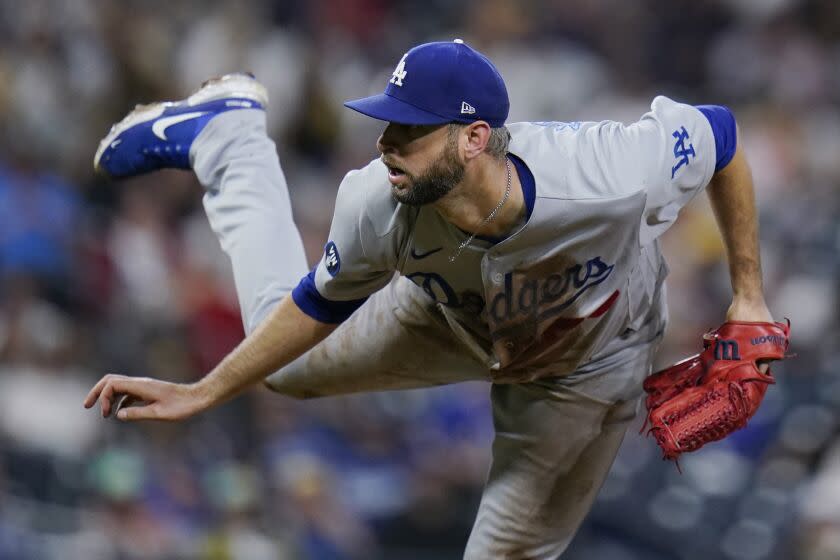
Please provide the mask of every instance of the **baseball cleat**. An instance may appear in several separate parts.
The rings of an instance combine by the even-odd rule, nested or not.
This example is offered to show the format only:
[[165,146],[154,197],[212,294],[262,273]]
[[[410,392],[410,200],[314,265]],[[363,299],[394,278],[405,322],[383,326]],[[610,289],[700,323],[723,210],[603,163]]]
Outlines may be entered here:
[[255,109],[264,110],[267,105],[268,97],[266,89],[251,74],[235,73],[208,80],[194,93],[184,100],[173,102],[162,102],[145,105],[139,105],[122,120],[114,126],[100,143],[94,158],[94,168],[113,177],[126,177],[165,168],[191,169],[189,151],[194,140],[212,118],[221,113],[239,109]]

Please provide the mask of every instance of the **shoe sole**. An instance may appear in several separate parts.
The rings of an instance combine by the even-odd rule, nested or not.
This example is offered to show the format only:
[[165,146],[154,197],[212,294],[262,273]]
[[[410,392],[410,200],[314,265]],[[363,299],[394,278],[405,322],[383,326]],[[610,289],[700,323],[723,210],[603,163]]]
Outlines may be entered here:
[[178,102],[159,102],[146,105],[139,105],[124,118],[113,126],[109,132],[100,142],[94,158],[94,171],[108,173],[98,165],[104,152],[126,130],[139,124],[157,119],[169,107],[181,105],[189,107],[220,99],[231,98],[250,99],[261,104],[263,108],[267,107],[268,101],[268,95],[264,86],[252,78],[241,74],[231,74],[209,80],[185,100]]

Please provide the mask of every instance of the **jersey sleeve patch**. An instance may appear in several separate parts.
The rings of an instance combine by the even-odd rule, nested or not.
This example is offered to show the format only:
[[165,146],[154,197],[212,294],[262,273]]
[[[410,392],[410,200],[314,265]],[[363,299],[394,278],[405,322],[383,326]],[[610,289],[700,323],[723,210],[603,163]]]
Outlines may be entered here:
[[341,301],[328,300],[319,293],[315,284],[315,268],[299,281],[299,283],[292,291],[292,299],[304,313],[319,322],[333,324],[340,324],[348,318],[366,301],[367,297],[355,300]]
[[324,259],[327,272],[334,278],[340,270],[341,265],[341,261],[337,246],[333,241],[329,241],[325,246],[325,250]]
[[714,135],[716,150],[716,161],[715,170],[716,172],[726,167],[733,157],[737,147],[737,134],[735,118],[731,111],[726,107],[718,105],[700,105],[695,107],[706,117],[710,124]]

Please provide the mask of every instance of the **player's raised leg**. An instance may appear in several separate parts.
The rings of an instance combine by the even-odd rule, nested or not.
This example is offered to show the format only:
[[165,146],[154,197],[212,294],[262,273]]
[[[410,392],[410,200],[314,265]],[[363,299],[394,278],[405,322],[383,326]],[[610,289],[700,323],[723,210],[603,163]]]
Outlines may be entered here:
[[[267,314],[306,274],[307,268],[300,236],[294,223],[286,183],[273,142],[267,135],[264,109],[268,100],[265,90],[251,75],[235,74],[208,81],[195,94],[182,101],[140,106],[114,127],[100,145],[95,158],[95,167],[115,177],[131,176],[163,168],[193,169],[206,191],[204,205],[210,223],[231,261],[246,331],[251,332]],[[280,393],[298,398],[343,394],[362,391],[415,388],[489,377],[479,361],[453,347],[450,332],[432,300],[408,280],[400,279],[374,295],[328,338],[289,366],[269,377],[266,385]]]
[[287,186],[273,142],[266,133],[265,109],[268,99],[264,87],[249,74],[231,74],[210,80],[185,100],[139,106],[112,129],[100,144],[94,162],[96,168],[115,177],[125,177],[164,168],[193,169],[206,191],[204,204],[210,223],[231,261],[245,328],[250,333],[273,306],[296,285],[307,269],[301,238],[293,220]]

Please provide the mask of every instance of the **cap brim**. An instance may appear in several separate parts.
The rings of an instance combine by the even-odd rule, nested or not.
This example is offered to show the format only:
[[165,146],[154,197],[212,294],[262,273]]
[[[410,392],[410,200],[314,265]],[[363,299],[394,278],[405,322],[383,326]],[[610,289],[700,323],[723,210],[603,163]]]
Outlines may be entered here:
[[444,124],[453,120],[416,107],[406,102],[400,100],[385,93],[377,95],[345,102],[345,106],[365,115],[379,120],[411,125],[423,125]]

